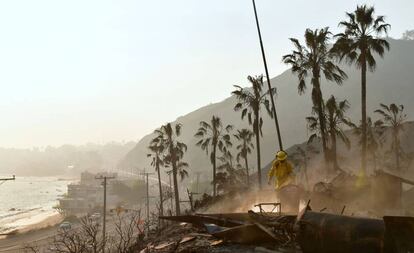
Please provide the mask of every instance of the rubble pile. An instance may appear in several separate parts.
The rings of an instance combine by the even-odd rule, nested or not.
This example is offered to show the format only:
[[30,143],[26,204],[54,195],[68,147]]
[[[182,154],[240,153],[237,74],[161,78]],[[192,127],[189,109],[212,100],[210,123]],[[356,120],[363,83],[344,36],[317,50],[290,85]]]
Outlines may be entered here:
[[[376,253],[408,253],[414,251],[414,217],[394,216],[385,216],[381,219],[347,216],[340,214],[336,214],[312,211],[308,202],[307,206],[297,215],[282,213],[279,207],[277,212],[266,212],[262,209],[262,205],[280,207],[280,203],[263,203],[256,205],[260,208],[260,212],[251,211],[244,213],[196,214],[176,216],[164,216],[159,218],[171,221],[190,223],[199,228],[203,227],[208,234],[200,240],[198,235],[193,234],[184,235],[168,240],[157,245],[150,245],[149,250],[167,250],[158,252],[261,252],[294,252],[317,253],[349,253],[353,252]],[[233,247],[241,247],[241,245],[248,245],[242,249],[236,249]],[[180,244],[191,243],[188,247]],[[228,243],[240,244],[236,246]],[[182,251],[178,249],[182,247]]]
[[[158,217],[168,223],[166,228],[146,241],[141,253],[160,252],[227,252],[302,253],[352,253],[356,252],[373,253],[410,253],[414,251],[414,217],[397,215],[388,211],[401,209],[401,200],[392,196],[400,196],[402,192],[402,183],[414,185],[414,182],[383,172],[379,171],[374,175],[360,182],[357,177],[346,174],[337,175],[330,183],[317,183],[312,192],[302,192],[299,187],[286,186],[284,191],[279,191],[279,199],[283,202],[284,210],[292,210],[286,207],[293,203],[297,206],[299,199],[310,199],[315,200],[316,211],[312,210],[309,200],[306,206],[298,213],[282,213],[282,203],[260,203],[253,206],[255,211],[220,213],[194,213],[176,216],[164,216]],[[363,210],[374,215],[353,215],[358,210]],[[202,198],[207,205],[213,203],[212,199]],[[285,193],[285,198],[280,197]],[[338,206],[342,209],[336,210]]]
[[158,235],[150,236],[145,242],[145,247],[139,253],[169,253],[173,252],[180,253],[205,253],[209,252],[218,253],[228,253],[232,252],[249,253],[300,253],[300,248],[279,247],[271,243],[259,243],[241,244],[220,239],[212,235],[208,232],[208,228],[204,228],[187,223],[171,223]]

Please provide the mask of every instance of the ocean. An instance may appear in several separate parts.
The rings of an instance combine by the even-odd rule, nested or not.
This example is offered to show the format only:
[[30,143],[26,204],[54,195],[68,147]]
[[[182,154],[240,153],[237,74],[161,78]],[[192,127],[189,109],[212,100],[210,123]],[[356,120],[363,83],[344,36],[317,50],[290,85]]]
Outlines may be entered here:
[[54,177],[16,177],[15,181],[7,181],[1,182],[0,189],[0,234],[23,228],[40,222],[51,216],[52,216],[58,213],[53,207],[58,204],[58,200],[67,190],[67,185],[74,181],[64,180],[60,180]]

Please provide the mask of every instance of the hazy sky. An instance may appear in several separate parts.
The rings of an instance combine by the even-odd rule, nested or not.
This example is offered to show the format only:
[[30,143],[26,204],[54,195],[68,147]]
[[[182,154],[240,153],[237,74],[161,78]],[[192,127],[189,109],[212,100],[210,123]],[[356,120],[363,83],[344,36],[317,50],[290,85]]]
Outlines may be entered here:
[[[217,102],[229,96],[234,84],[245,84],[246,75],[262,74],[263,70],[252,9],[251,0],[138,0],[134,1],[78,0],[13,0],[0,2],[0,147],[26,147],[97,142],[137,140],[163,123],[174,120],[179,116],[212,102]],[[330,26],[335,30],[345,11],[352,11],[358,3],[374,4],[378,14],[384,14],[392,25],[391,36],[397,38],[407,29],[414,29],[414,0],[353,1],[349,0],[296,1],[257,0],[262,29],[271,75],[275,76],[287,68],[281,62],[281,56],[289,51],[291,47],[287,37],[301,37],[306,27],[315,28]]]

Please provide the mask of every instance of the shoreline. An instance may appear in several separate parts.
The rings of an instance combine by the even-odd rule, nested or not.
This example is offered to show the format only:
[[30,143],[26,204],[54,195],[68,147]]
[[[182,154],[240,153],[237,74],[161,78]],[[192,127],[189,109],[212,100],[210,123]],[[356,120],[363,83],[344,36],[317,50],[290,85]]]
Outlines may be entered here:
[[[0,239],[4,239],[5,237],[19,234],[23,234],[32,231],[57,225],[64,219],[54,207],[58,204],[58,200],[67,192],[67,185],[75,182],[62,175],[58,177],[22,177],[1,192],[0,197],[1,202],[0,207]],[[17,196],[9,201],[8,196]]]
[[64,218],[62,214],[57,213],[53,213],[55,214],[50,215],[39,221],[32,224],[29,224],[20,228],[17,228],[10,231],[6,234],[2,235],[0,235],[0,241],[4,239],[7,239],[11,237],[27,234],[31,232],[33,232],[47,228],[49,228],[55,226],[61,222],[62,222]]

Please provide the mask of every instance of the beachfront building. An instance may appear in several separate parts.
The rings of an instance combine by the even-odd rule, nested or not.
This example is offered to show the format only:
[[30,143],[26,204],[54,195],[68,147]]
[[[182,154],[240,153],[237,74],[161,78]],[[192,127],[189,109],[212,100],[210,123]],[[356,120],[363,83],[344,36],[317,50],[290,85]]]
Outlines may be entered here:
[[[67,187],[67,194],[61,199],[59,199],[59,204],[58,209],[65,215],[73,215],[78,216],[87,214],[93,212],[102,208],[103,202],[103,191],[102,180],[97,180],[98,177],[103,176],[117,176],[112,174],[108,175],[103,173],[95,174],[87,172],[81,173],[81,180],[77,183],[69,184]],[[108,206],[115,205],[119,198],[112,193],[112,188],[111,184],[107,184],[107,200]]]

